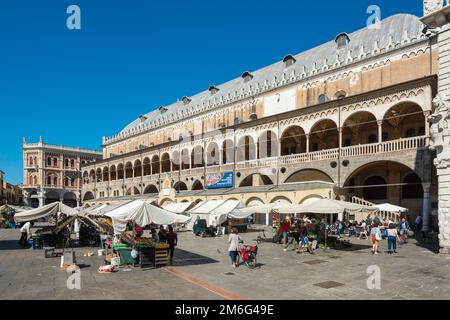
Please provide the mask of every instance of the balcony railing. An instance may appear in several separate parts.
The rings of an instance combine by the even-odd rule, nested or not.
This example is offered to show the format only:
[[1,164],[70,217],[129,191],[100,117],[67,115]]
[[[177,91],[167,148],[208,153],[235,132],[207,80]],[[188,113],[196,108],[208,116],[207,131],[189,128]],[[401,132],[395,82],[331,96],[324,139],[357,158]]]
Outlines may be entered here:
[[[378,154],[422,149],[427,147],[427,137],[424,136],[405,138],[379,143],[359,145],[333,149],[324,150],[306,153],[285,156],[236,162],[236,170],[277,167],[279,166],[313,162],[327,160],[337,160],[339,157],[344,158],[357,157]],[[206,173],[211,173],[230,172],[234,170],[234,163],[206,167]],[[204,175],[205,167],[203,167],[181,170],[181,177]],[[158,174],[143,176],[143,182],[147,183],[157,181],[161,175]],[[141,177],[125,179],[125,183],[130,185],[141,182]],[[180,171],[175,171],[171,173],[161,173],[162,180],[167,175],[178,178]],[[89,188],[93,187],[93,183],[83,185]]]

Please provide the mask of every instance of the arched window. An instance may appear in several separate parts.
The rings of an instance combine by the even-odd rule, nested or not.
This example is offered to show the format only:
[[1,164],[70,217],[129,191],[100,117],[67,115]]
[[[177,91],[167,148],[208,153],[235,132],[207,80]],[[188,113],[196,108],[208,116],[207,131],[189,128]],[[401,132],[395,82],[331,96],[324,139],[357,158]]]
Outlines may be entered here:
[[69,159],[65,159],[65,167],[68,168],[69,166]]
[[75,161],[73,158],[71,161],[71,168],[74,168],[75,166]]
[[47,165],[50,166],[52,165],[52,158],[49,157],[47,160]]
[[58,166],[58,160],[55,156],[55,158],[53,158],[53,166],[56,166],[54,167]]
[[37,178],[35,175],[34,180],[34,185],[37,185]]
[[51,176],[47,176],[47,185],[51,185],[52,183],[52,177]]
[[345,33],[340,33],[335,39],[336,44],[338,49],[341,49],[345,47],[349,44],[350,40],[349,36]]
[[58,184],[57,180],[58,180],[56,176],[54,177],[53,178],[53,185],[57,186],[56,185]]

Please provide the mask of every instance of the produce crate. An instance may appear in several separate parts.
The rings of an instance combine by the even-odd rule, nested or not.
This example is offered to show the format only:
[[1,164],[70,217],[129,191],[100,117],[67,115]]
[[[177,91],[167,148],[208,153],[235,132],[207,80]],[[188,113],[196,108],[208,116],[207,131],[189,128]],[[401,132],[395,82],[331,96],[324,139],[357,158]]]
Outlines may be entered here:
[[117,250],[119,254],[120,260],[120,264],[123,265],[134,265],[136,262],[137,264],[137,259],[134,259],[131,255],[131,253],[133,249],[129,248],[118,248]]
[[154,261],[155,250],[153,247],[150,247],[146,248],[140,248],[139,251],[139,264],[140,268],[151,267],[155,266]]
[[155,247],[155,267],[161,267],[168,266],[169,264],[169,256],[168,252],[169,246],[165,244],[157,244]]

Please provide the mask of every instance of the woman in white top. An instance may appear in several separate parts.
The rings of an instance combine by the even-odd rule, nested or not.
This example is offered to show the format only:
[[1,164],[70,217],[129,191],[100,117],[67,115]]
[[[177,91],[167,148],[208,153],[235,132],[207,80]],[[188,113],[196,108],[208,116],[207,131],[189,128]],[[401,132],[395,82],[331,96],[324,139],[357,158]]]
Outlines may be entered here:
[[229,244],[229,250],[228,248],[230,258],[232,265],[233,268],[236,268],[236,262],[238,254],[239,247],[239,243],[241,240],[239,236],[238,235],[238,230],[235,228],[233,228],[228,240]]

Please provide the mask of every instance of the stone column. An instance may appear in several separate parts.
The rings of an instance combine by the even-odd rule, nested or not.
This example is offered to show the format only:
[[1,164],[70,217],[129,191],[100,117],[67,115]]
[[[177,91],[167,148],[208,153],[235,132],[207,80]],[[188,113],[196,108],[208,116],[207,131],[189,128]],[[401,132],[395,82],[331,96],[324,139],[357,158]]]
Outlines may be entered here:
[[40,207],[44,206],[45,202],[45,193],[43,189],[41,188],[39,188],[37,194],[38,192],[39,207]]
[[437,153],[434,163],[437,169],[439,196],[439,211],[438,215],[439,223],[439,237],[440,253],[450,253],[450,133],[449,129],[450,113],[450,10],[450,6],[445,7],[425,16],[421,19],[429,28],[428,32],[429,36],[433,36],[437,34],[438,60],[438,93],[433,102],[435,110],[429,118],[431,124],[430,133],[430,149]]
[[309,141],[310,134],[306,134],[305,137],[306,135],[306,153],[309,153],[310,152],[310,148],[309,144],[310,140]]
[[431,112],[428,111],[424,112],[425,124],[424,123],[425,131],[425,146],[429,146],[430,140],[430,130],[429,119],[430,113]]
[[25,190],[22,191],[23,196],[24,206],[31,207],[31,203],[30,198],[29,191]]
[[266,215],[266,225],[268,226],[272,225],[270,223],[270,215],[268,212]]
[[382,120],[378,120],[377,122],[378,128],[378,143],[382,143],[383,142],[382,131],[382,126],[383,122]]
[[430,190],[431,184],[429,183],[425,183],[427,184],[423,184],[424,195],[423,198],[423,217],[422,215],[423,221],[423,231],[427,232],[429,231],[430,223]]

